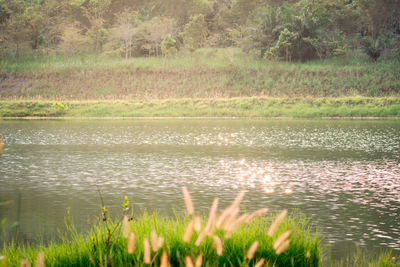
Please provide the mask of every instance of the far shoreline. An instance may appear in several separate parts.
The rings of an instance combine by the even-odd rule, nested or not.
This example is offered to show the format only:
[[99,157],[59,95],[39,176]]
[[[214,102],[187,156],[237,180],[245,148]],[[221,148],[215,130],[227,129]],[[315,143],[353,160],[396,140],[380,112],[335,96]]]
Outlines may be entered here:
[[100,117],[39,117],[29,116],[27,117],[0,117],[0,120],[34,120],[38,121],[42,120],[46,121],[57,120],[243,120],[247,119],[252,120],[309,120],[361,120],[365,121],[370,120],[378,121],[393,120],[400,120],[400,116],[382,117],[363,117],[359,116],[349,117],[181,117],[164,117],[160,116],[156,117],[106,117],[108,116]]
[[299,97],[295,98],[283,97],[279,98],[265,97],[206,98],[178,98],[143,100],[139,99],[127,100],[6,100],[0,100],[0,119],[39,119],[43,120],[50,119],[133,119],[139,120],[148,119],[210,119],[274,119],[278,120],[299,119],[324,119],[337,120],[342,119],[365,120],[398,120],[400,116],[400,97],[380,97],[349,96],[345,97],[337,97],[309,98]]

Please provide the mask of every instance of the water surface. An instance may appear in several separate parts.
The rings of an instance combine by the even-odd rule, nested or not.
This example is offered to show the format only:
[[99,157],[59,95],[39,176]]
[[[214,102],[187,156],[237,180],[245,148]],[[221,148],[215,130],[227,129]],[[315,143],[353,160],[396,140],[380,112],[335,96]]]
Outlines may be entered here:
[[[105,203],[115,215],[120,213],[123,196],[127,195],[134,204],[136,212],[156,210],[163,215],[173,215],[173,208],[181,215],[184,209],[180,188],[185,185],[190,189],[197,211],[206,212],[214,197],[220,197],[222,207],[227,205],[240,190],[247,190],[243,206],[248,212],[265,206],[276,212],[285,208],[298,211],[308,216],[319,228],[324,241],[332,245],[334,253],[343,253],[343,248],[353,246],[400,249],[400,121],[386,121],[276,120],[157,120],[79,121],[75,120],[45,121],[4,121],[0,122],[0,132],[5,136],[5,147],[0,160],[0,201],[13,200],[13,204],[0,207],[0,217],[12,221],[20,217],[20,234],[24,240],[35,242],[39,239],[56,235],[57,228],[62,228],[65,212],[69,207],[78,229],[85,230],[99,212],[101,202],[96,188],[100,188]],[[18,200],[22,209],[17,212]]]

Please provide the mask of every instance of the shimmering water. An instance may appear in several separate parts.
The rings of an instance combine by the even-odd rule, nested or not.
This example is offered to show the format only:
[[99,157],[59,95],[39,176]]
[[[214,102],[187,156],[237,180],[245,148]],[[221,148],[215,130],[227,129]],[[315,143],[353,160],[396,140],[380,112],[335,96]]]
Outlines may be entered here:
[[12,200],[15,204],[0,207],[0,218],[7,217],[10,222],[18,218],[17,203],[20,198],[20,233],[25,240],[34,241],[42,237],[55,235],[57,228],[62,228],[66,208],[70,208],[77,227],[84,230],[99,212],[100,201],[97,186],[101,189],[104,200],[115,214],[119,213],[124,194],[136,204],[137,213],[144,209],[155,210],[164,215],[171,215],[174,209],[181,214],[184,208],[180,189],[184,184],[189,188],[197,209],[205,213],[214,197],[220,197],[222,206],[227,205],[240,190],[247,190],[243,208],[250,210],[266,206],[277,212],[284,208],[295,209],[309,217],[319,228],[324,241],[331,244],[335,252],[340,253],[341,249],[354,245],[371,248],[392,248],[400,251],[400,121],[377,121],[283,120],[157,120],[75,121],[0,121],[0,132],[5,136],[5,146],[0,161],[0,201]]

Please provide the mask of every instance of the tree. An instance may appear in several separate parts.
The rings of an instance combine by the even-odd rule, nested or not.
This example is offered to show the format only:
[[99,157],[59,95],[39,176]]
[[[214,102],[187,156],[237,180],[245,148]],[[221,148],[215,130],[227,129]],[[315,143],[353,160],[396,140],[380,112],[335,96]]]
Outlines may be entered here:
[[331,33],[330,26],[332,22],[325,8],[317,2],[307,0],[303,0],[294,5],[286,5],[271,7],[262,10],[256,18],[254,25],[248,31],[250,42],[248,49],[254,48],[259,50],[261,56],[278,58],[287,60],[302,61],[325,57],[331,54],[336,45],[335,38],[335,32]]
[[82,30],[72,24],[68,25],[65,25],[63,31],[61,41],[58,46],[58,47],[65,57],[69,59],[70,57],[74,55],[78,52],[80,47],[84,44],[85,40],[84,36],[82,34]]
[[161,49],[164,56],[171,56],[176,55],[177,51],[176,44],[176,40],[169,34],[164,37],[162,42],[161,43]]
[[114,30],[114,36],[118,39],[123,41],[124,42],[125,50],[125,59],[126,59],[131,56],[131,50],[133,39],[134,34],[137,32],[137,20],[138,13],[136,12],[124,12],[119,15],[118,24],[116,28]]
[[364,0],[355,0],[354,5],[361,10],[362,18],[364,23],[364,27],[368,34],[376,38],[380,33],[387,32],[392,32],[400,34],[400,0],[376,0],[372,1]]
[[85,15],[90,25],[87,28],[87,35],[92,43],[95,53],[95,60],[97,61],[98,55],[102,52],[102,48],[107,38],[108,34],[108,30],[104,26],[104,16],[109,6],[110,6],[111,0],[88,0],[82,7]]
[[157,57],[159,54],[159,48],[164,36],[168,34],[172,34],[175,28],[175,23],[174,19],[167,17],[154,17],[149,21],[143,22],[143,26],[145,30],[148,34],[148,38],[151,43],[156,55]]
[[193,51],[202,46],[206,39],[208,34],[208,30],[207,25],[204,18],[204,15],[200,14],[191,17],[190,22],[185,25],[184,30],[182,34],[185,47],[187,49],[190,51]]

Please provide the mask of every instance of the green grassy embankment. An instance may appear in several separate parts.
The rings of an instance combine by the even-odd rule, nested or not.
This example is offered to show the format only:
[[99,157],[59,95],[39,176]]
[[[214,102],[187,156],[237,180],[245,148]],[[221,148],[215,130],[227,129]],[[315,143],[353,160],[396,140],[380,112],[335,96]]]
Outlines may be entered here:
[[190,57],[114,59],[102,58],[96,62],[90,57],[69,59],[57,58],[43,58],[13,62],[9,61],[0,62],[0,117],[38,116],[130,117],[223,116],[274,117],[278,116],[301,117],[330,117],[371,116],[375,117],[400,116],[400,61],[390,61],[370,62],[362,58],[336,59],[299,63],[274,62],[251,60],[242,55],[230,54],[228,50],[207,50],[201,54],[195,53]]
[[281,98],[247,97],[248,98],[186,99],[150,100],[144,101],[139,100],[123,101],[4,101],[0,101],[0,117],[289,117],[302,118],[335,117],[400,117],[400,98],[394,97],[384,97],[380,98],[364,97],[322,98]]

